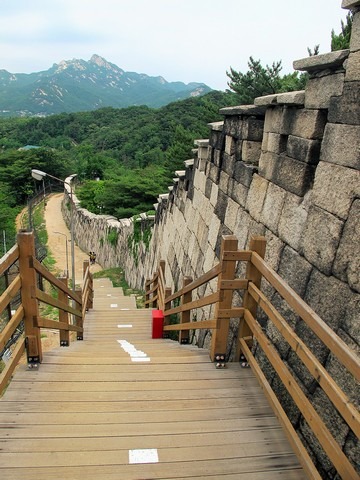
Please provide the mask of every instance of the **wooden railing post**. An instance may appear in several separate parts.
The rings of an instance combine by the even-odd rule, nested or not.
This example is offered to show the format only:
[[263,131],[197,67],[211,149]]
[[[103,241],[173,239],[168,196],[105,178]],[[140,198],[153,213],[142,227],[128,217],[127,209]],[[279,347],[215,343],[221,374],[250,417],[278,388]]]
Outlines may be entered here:
[[216,354],[226,355],[230,318],[221,318],[221,310],[226,309],[230,309],[232,305],[233,291],[221,289],[221,284],[222,280],[233,280],[235,276],[236,260],[232,259],[228,259],[224,260],[223,255],[225,251],[237,251],[238,245],[238,240],[234,235],[224,236],[222,240],[220,258],[221,268],[221,272],[218,277],[218,291],[220,291],[220,300],[215,305],[215,316],[216,326],[213,330],[210,352],[210,357],[213,362]]
[[150,296],[149,292],[151,288],[150,279],[148,278],[145,283],[146,286],[145,291],[145,308],[149,308],[149,303]]
[[[252,332],[250,328],[247,324],[244,318],[241,318],[239,326],[237,348],[236,350],[235,361],[239,361],[240,357],[242,353],[239,339],[253,337]],[[255,252],[264,259],[266,248],[266,241],[265,237],[259,236],[253,236],[250,241],[249,250]],[[260,287],[262,275],[250,260],[247,265],[246,274],[246,279],[251,282],[259,288]],[[244,294],[243,307],[246,309],[256,318],[257,304],[253,297],[249,293],[247,289]],[[252,345],[252,340],[246,342],[250,349]]]
[[[171,302],[167,304],[166,303],[166,298],[170,296],[171,296],[171,289],[170,287],[166,287],[165,289],[164,298],[164,312],[165,312],[171,308]],[[166,317],[164,314],[164,326],[169,324],[169,317]]]
[[[82,328],[83,328],[84,320],[82,316],[80,317],[75,317],[75,319],[76,325]],[[81,299],[82,297],[82,289],[78,287],[75,290],[75,291]],[[82,305],[79,303],[75,301],[75,308],[78,310],[82,311]],[[77,340],[83,340],[83,332],[77,332]]]
[[[60,330],[60,346],[69,346],[70,342],[70,334],[69,330]],[[69,317],[68,313],[63,310],[59,309],[59,322],[63,322],[69,324]],[[68,298],[67,294],[60,290],[58,292],[58,300],[60,301],[68,304]],[[59,280],[68,287],[68,278],[66,277],[60,277]]]
[[152,308],[157,309],[158,307],[158,281],[159,277],[158,272],[155,272],[154,276],[153,285],[153,298],[155,298],[152,303]]
[[[87,301],[86,310],[92,309],[93,307],[93,279],[92,275],[89,275],[88,279],[89,285],[88,284],[89,293]],[[90,264],[89,260],[85,260],[84,262],[83,260],[83,278],[84,278],[88,269],[89,267],[90,269]]]
[[[179,343],[184,344],[190,343],[189,342],[189,330],[182,330],[180,331],[179,332]],[[180,324],[190,322],[191,311],[190,310],[181,312],[180,317]],[[191,302],[192,300],[192,291],[185,293],[182,297],[182,305],[186,305],[186,304]],[[183,284],[183,288],[190,284],[193,280],[191,277],[184,277]]]
[[19,266],[21,281],[21,299],[24,310],[24,323],[27,358],[29,367],[42,362],[42,352],[40,330],[37,325],[39,314],[38,303],[35,296],[36,288],[36,273],[34,268],[30,267],[30,259],[35,256],[35,248],[33,232],[19,232],[17,239],[19,247]]
[[158,277],[158,293],[157,291],[158,299],[158,308],[163,311],[164,311],[164,305],[165,285],[164,286],[165,278],[165,262],[164,260],[160,260],[159,266]]

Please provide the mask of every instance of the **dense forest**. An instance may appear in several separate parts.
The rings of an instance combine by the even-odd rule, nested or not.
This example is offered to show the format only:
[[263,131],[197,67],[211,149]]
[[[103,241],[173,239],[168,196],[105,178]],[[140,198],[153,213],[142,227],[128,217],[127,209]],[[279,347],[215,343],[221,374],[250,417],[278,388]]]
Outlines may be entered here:
[[94,111],[55,115],[44,118],[16,118],[0,120],[0,229],[5,231],[8,247],[14,243],[14,219],[19,210],[43,185],[32,179],[30,172],[32,168],[43,170],[52,175],[63,179],[69,174],[76,173],[82,186],[76,190],[84,206],[97,213],[111,214],[122,218],[153,209],[156,198],[171,183],[175,170],[183,167],[183,161],[191,157],[194,139],[208,137],[207,123],[220,120],[219,109],[224,106],[237,104],[237,97],[234,93],[212,92],[204,96],[172,103],[159,109],[154,109],[144,106],[116,109],[110,107]]
[[[163,192],[172,181],[175,169],[183,169],[183,161],[191,157],[195,139],[207,138],[209,133],[207,123],[222,120],[219,109],[226,106],[252,103],[255,97],[278,92],[303,89],[308,75],[296,73],[281,75],[282,66],[280,61],[264,67],[260,61],[250,57],[248,64],[249,70],[243,73],[231,68],[227,73],[229,90],[225,92],[214,91],[202,96],[175,102],[158,109],[142,106],[136,106],[120,109],[108,107],[94,111],[55,115],[43,118],[18,118],[0,119],[0,232],[4,236],[0,246],[0,256],[15,243],[15,216],[43,185],[32,179],[30,171],[34,168],[42,170],[56,177],[63,179],[70,174],[76,173],[80,182],[76,192],[84,207],[96,213],[110,214],[122,219],[152,209],[158,195]],[[348,48],[352,25],[352,15],[348,14],[345,22],[341,21],[341,31],[338,35],[331,31],[331,50]],[[319,54],[319,45],[312,51],[308,49],[309,56]]]

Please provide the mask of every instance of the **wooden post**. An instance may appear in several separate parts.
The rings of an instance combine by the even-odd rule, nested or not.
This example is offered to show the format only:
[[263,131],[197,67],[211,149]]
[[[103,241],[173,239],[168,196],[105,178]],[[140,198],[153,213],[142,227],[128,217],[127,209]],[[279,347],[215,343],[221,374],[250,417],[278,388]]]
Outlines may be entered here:
[[85,260],[84,262],[83,260],[83,279],[86,273],[87,268],[89,268],[90,264],[89,260]]
[[39,317],[39,309],[35,294],[36,290],[36,270],[30,267],[30,259],[35,256],[35,248],[33,232],[19,232],[17,238],[19,249],[19,266],[21,281],[21,293],[22,305],[24,309],[24,324],[26,345],[27,357],[29,367],[42,362],[42,352],[40,330],[37,326],[37,321]]
[[[180,330],[179,333],[179,343],[184,344],[188,344],[189,342],[189,330]],[[180,318],[180,324],[190,322],[190,318],[191,312],[190,310],[182,312],[181,311]],[[182,305],[186,305],[186,304],[191,302],[192,300],[192,291],[185,293],[182,297]],[[183,288],[190,284],[193,280],[191,277],[185,277],[183,281]]]
[[85,277],[87,269],[89,268],[89,285],[88,290],[89,288],[89,292],[86,308],[87,312],[88,310],[93,308],[93,279],[91,274],[90,273],[90,264],[89,260],[85,260],[84,262],[83,260],[83,278]]
[[[158,295],[158,284],[159,272],[155,272],[154,276],[153,285],[153,292],[152,296],[155,297]],[[152,308],[157,309],[158,307],[158,299],[156,299],[152,301]]]
[[146,286],[145,291],[145,308],[149,308],[149,303],[146,303],[149,301],[150,297],[149,292],[151,283],[150,285],[149,281],[150,283],[150,279],[148,278],[145,283]]
[[[80,317],[74,316],[76,325],[81,327],[83,328],[84,321],[83,317],[79,318]],[[74,300],[75,308],[76,309],[82,311],[82,305],[79,303],[75,301]],[[81,299],[82,297],[82,289],[78,287],[78,288],[75,289],[75,294],[76,292]],[[83,332],[77,332],[77,340],[83,340]]]
[[238,240],[233,234],[228,236],[224,236],[222,240],[220,258],[221,266],[221,272],[218,277],[218,291],[220,291],[220,299],[215,306],[215,315],[216,327],[213,331],[210,352],[210,357],[213,362],[216,354],[226,355],[228,337],[230,322],[230,318],[219,318],[220,309],[230,309],[232,305],[233,291],[231,290],[224,290],[220,288],[222,280],[233,280],[235,276],[236,260],[224,260],[223,255],[225,251],[237,251],[238,245]]
[[[170,287],[166,287],[165,289],[164,300],[164,313],[171,308],[171,304],[166,304],[166,298],[170,296],[171,294],[171,289]],[[169,323],[169,317],[166,317],[164,314],[164,325],[168,325]],[[167,337],[168,339],[168,332],[164,332],[164,336],[165,334]],[[165,336],[163,337],[165,338]]]
[[[60,330],[60,346],[69,346],[70,340],[70,334],[69,330]],[[69,324],[69,317],[68,313],[63,310],[59,309],[59,322],[63,322]],[[68,295],[61,290],[59,290],[58,293],[58,300],[68,304],[69,300],[68,299]],[[68,277],[60,277],[59,280],[66,286],[68,286]]]
[[[238,337],[235,361],[239,361],[240,357],[242,353],[240,343],[240,339],[246,337],[253,337],[252,332],[244,318],[241,318],[239,326]],[[262,236],[255,236],[251,238],[249,249],[264,258],[266,249],[266,239]],[[246,274],[246,279],[254,284],[260,289],[261,280],[262,276],[250,260],[247,265]],[[256,302],[246,289],[244,294],[243,307],[246,309],[256,318],[257,306]],[[250,349],[252,345],[252,339],[248,344]]]
[[163,311],[164,311],[164,299],[165,291],[164,293],[165,287],[164,283],[165,281],[165,262],[164,260],[160,260],[159,266],[158,285],[158,308]]

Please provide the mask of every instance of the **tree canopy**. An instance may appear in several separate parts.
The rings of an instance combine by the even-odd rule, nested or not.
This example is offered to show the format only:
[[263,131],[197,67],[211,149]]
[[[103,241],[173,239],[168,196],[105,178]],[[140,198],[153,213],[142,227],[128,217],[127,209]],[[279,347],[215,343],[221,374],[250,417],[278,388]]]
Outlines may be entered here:
[[294,72],[290,74],[281,75],[282,65],[282,61],[273,62],[271,66],[267,65],[264,67],[259,60],[255,60],[251,55],[248,62],[249,70],[245,73],[237,71],[231,67],[226,73],[229,78],[228,85],[232,91],[238,94],[240,104],[252,104],[256,97],[283,92],[299,90],[304,89],[307,77],[305,74],[298,74],[298,72]]

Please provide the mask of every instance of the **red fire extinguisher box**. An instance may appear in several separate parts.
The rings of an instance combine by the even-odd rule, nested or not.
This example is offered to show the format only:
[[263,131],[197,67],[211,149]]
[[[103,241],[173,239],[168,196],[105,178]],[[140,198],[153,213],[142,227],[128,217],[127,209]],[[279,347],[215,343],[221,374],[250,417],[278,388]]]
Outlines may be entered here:
[[159,338],[163,338],[163,329],[164,315],[162,311],[163,310],[153,310],[152,313],[152,338],[154,339]]

